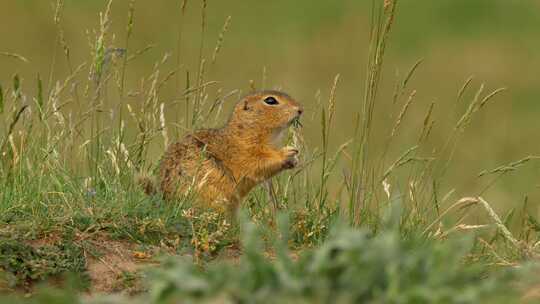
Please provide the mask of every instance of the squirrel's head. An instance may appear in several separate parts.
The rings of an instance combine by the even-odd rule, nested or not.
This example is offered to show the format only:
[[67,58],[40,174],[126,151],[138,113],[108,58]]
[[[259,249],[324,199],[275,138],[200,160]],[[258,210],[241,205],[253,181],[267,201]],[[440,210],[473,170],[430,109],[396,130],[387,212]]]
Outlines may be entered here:
[[291,97],[285,93],[277,91],[260,91],[244,96],[235,106],[232,115],[230,123],[234,123],[242,128],[254,128],[271,131],[285,128],[289,126],[298,119],[303,112],[303,107]]

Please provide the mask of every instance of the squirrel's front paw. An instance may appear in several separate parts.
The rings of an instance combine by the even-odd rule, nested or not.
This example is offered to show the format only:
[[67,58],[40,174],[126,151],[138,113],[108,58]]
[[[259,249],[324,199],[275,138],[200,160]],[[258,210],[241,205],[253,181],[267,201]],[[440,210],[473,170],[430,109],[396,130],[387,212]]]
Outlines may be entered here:
[[290,169],[296,167],[298,163],[298,159],[297,156],[299,153],[298,149],[297,149],[293,147],[286,147],[282,150],[285,157],[283,164],[283,168],[286,169]]

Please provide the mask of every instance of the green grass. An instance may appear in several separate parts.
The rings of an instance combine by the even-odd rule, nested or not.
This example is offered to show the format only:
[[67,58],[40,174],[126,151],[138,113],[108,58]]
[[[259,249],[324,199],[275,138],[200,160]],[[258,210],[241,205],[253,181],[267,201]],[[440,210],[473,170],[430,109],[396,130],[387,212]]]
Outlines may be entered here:
[[[11,85],[1,85],[0,98],[0,294],[37,293],[33,301],[54,300],[74,303],[76,291],[46,293],[36,292],[35,285],[72,272],[84,282],[82,290],[94,291],[86,272],[95,259],[109,268],[119,282],[114,289],[129,289],[145,280],[135,299],[143,303],[172,303],[181,298],[194,302],[296,302],[440,303],[517,302],[526,288],[528,264],[538,259],[539,228],[526,202],[501,216],[482,195],[495,181],[539,157],[532,156],[483,172],[479,177],[493,179],[481,193],[459,193],[445,182],[456,149],[463,149],[459,141],[477,115],[495,101],[503,89],[488,90],[467,80],[455,96],[455,120],[442,147],[433,146],[431,139],[436,117],[433,110],[435,103],[424,109],[423,121],[406,120],[415,102],[416,90],[410,87],[420,62],[396,80],[390,115],[395,121],[389,132],[377,129],[376,116],[381,114],[379,85],[383,75],[383,64],[398,10],[393,0],[384,8],[374,4],[364,95],[359,99],[351,126],[355,132],[350,141],[334,147],[330,143],[338,117],[340,76],[335,76],[327,96],[316,94],[317,106],[310,108],[305,126],[319,131],[321,142],[305,142],[300,130],[291,130],[288,142],[303,151],[300,168],[273,179],[271,187],[258,187],[244,204],[246,218],[240,220],[192,205],[189,197],[166,203],[158,196],[145,196],[137,182],[137,175],[154,174],[159,160],[152,157],[180,135],[200,127],[218,124],[226,114],[226,103],[240,96],[240,90],[209,89],[220,84],[209,80],[214,62],[226,38],[226,24],[211,55],[205,54],[203,38],[196,71],[184,70],[181,53],[183,30],[179,25],[177,56],[166,54],[135,87],[126,87],[126,75],[130,73],[130,63],[146,53],[129,48],[134,24],[134,7],[129,5],[122,49],[110,31],[110,3],[100,16],[99,26],[90,37],[90,57],[85,63],[73,63],[62,29],[62,1],[58,1],[54,22],[57,27],[56,49],[49,80],[37,75],[34,83],[24,82],[16,74]],[[148,271],[130,271],[109,263],[108,247],[120,246],[126,260],[149,256],[150,263],[158,263],[160,255],[169,257]],[[53,67],[62,59],[71,68],[68,76],[59,79]],[[175,82],[176,95],[173,100],[163,98],[163,87]],[[403,131],[417,130],[416,141],[403,143],[399,138]],[[206,9],[211,9],[203,1],[201,34],[204,38]],[[16,54],[0,54],[14,60],[26,60]],[[253,82],[247,90],[267,88]],[[229,263],[239,254],[241,259],[237,265]],[[287,211],[278,222],[279,209]]]

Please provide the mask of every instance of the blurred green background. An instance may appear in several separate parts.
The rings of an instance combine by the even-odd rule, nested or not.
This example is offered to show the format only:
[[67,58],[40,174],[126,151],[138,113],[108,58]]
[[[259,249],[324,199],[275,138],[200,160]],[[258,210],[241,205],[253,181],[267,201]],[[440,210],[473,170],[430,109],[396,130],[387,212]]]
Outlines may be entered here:
[[[466,96],[468,102],[480,84],[485,82],[488,90],[504,87],[509,88],[486,108],[478,113],[459,144],[449,174],[447,190],[455,188],[462,194],[476,195],[490,180],[476,178],[479,172],[531,155],[540,155],[539,124],[540,113],[538,73],[540,69],[540,2],[512,0],[417,0],[399,2],[395,27],[390,40],[376,112],[373,151],[380,151],[401,106],[392,105],[393,88],[398,78],[402,78],[417,60],[424,59],[408,88],[417,90],[416,98],[405,121],[397,143],[392,149],[392,160],[414,144],[420,130],[428,105],[435,100],[435,125],[430,144],[434,147],[441,147],[467,104],[462,102],[457,115],[453,111],[457,92],[468,77],[474,75],[473,85]],[[265,88],[282,88],[306,106],[305,130],[307,143],[312,147],[320,146],[319,118],[309,119],[319,111],[315,96],[320,89],[323,101],[327,99],[335,74],[342,75],[337,92],[337,115],[330,145],[334,148],[352,137],[354,113],[359,110],[363,96],[371,12],[371,1],[350,0],[338,1],[323,0],[223,1],[209,0],[206,12],[206,31],[201,36],[201,1],[189,1],[183,25],[182,62],[182,76],[187,69],[196,75],[202,36],[205,57],[210,59],[226,17],[231,16],[231,22],[216,62],[208,66],[206,79],[219,81],[209,92],[221,89],[226,92],[236,89],[247,91],[251,79],[257,88],[262,88],[263,69],[267,72]],[[47,81],[52,61],[56,32],[53,20],[54,0],[6,0],[1,6],[0,51],[18,53],[29,59],[29,64],[7,57],[0,57],[0,83],[8,87],[15,72],[22,76],[24,87],[34,88],[38,71]],[[149,1],[138,0],[135,6],[135,25],[130,47],[132,51],[142,49],[151,43],[156,47],[128,65],[127,88],[136,88],[141,78],[151,73],[153,65],[168,52],[174,56],[168,63],[168,71],[174,70],[181,1],[173,0]],[[105,8],[106,0],[66,0],[61,23],[73,60],[76,65],[90,60],[88,33],[99,27],[99,12]],[[485,194],[496,205],[519,206],[526,195],[533,204],[540,198],[540,164],[532,162],[498,182]],[[129,0],[113,1],[111,31],[115,36],[112,46],[124,47]],[[62,79],[68,75],[68,65],[59,53],[53,78]],[[166,87],[165,99],[178,91],[173,82]]]

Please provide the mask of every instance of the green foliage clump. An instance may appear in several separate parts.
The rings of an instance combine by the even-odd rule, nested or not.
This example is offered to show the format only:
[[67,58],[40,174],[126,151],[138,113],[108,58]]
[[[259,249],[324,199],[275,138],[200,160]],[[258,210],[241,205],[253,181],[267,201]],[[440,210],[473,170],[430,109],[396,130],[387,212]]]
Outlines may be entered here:
[[521,271],[506,269],[487,273],[488,269],[481,263],[465,263],[466,258],[473,250],[473,243],[466,239],[452,239],[442,242],[417,234],[412,234],[405,238],[400,234],[399,225],[386,223],[385,229],[375,234],[364,229],[357,229],[343,226],[333,229],[324,243],[310,251],[303,252],[299,257],[288,251],[288,226],[281,220],[280,225],[281,237],[277,237],[271,250],[264,249],[261,235],[253,223],[243,226],[243,255],[237,263],[229,260],[215,261],[202,267],[186,256],[166,259],[161,265],[148,271],[148,292],[131,297],[116,295],[97,297],[79,297],[74,290],[69,288],[62,291],[51,289],[42,290],[29,300],[35,303],[90,303],[94,304],[153,303],[372,303],[520,303],[520,295],[516,283],[525,276]]
[[244,255],[239,265],[216,263],[203,270],[192,263],[177,259],[167,261],[158,269],[153,271],[150,296],[153,303],[174,303],[181,300],[185,303],[329,303],[476,303],[484,302],[501,303],[517,299],[516,293],[505,287],[513,276],[508,272],[486,276],[484,266],[463,264],[463,259],[469,250],[468,242],[462,240],[442,243],[418,237],[403,239],[397,231],[386,231],[374,236],[364,230],[342,229],[334,232],[322,246],[295,259],[286,250],[283,242],[277,242],[275,259],[268,259],[258,245],[258,236],[252,233],[248,234]]
[[72,242],[64,240],[48,245],[36,247],[31,246],[20,240],[11,238],[9,239],[0,239],[0,270],[3,274],[4,279],[9,287],[22,286],[28,286],[31,282],[38,281],[43,281],[52,276],[63,274],[68,272],[82,274],[85,270],[85,260],[83,250],[78,246]]

